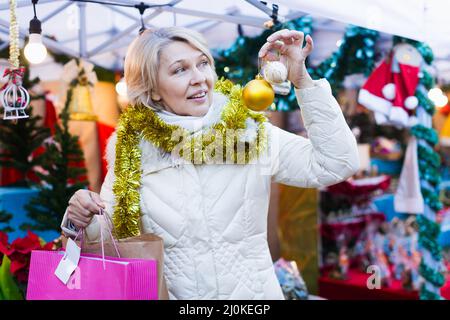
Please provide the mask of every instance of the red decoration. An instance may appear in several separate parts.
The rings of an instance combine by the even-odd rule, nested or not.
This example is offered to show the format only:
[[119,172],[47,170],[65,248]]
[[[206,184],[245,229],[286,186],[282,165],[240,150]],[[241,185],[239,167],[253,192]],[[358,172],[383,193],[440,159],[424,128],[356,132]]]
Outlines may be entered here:
[[[402,288],[402,284],[400,280],[392,280],[390,287],[382,287],[379,289],[367,289],[367,280],[372,274],[363,272],[352,268],[348,273],[348,277],[347,280],[340,280],[331,278],[326,274],[319,279],[319,296],[329,299],[336,300],[418,300],[419,296],[417,291],[408,291]],[[441,289],[441,295],[446,299],[450,299],[450,279],[447,279],[446,284]]]
[[103,181],[106,175],[107,171],[107,162],[105,157],[106,155],[106,150],[107,142],[110,137],[114,131],[116,129],[115,128],[103,123],[99,122],[97,122],[97,128],[99,144],[101,155],[100,153],[102,165],[102,181]]
[[338,194],[344,194],[350,196],[360,196],[367,195],[378,190],[384,191],[388,189],[391,181],[391,177],[386,175],[377,177],[352,180],[348,180],[328,187],[327,190],[328,192]]
[[42,245],[37,235],[29,231],[26,237],[16,239],[8,246],[8,236],[4,233],[0,231],[0,249],[1,259],[5,254],[11,261],[11,273],[15,276],[18,281],[23,283],[27,282],[31,255],[31,250],[53,250],[53,242]]

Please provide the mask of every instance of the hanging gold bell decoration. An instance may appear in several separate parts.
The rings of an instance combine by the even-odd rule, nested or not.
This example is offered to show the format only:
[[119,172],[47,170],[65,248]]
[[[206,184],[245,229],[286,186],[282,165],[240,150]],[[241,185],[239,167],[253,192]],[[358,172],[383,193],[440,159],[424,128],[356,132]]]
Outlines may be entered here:
[[69,107],[70,120],[89,121],[97,121],[97,116],[93,112],[93,108],[89,85],[77,84],[72,90],[72,97],[70,102]]
[[97,121],[97,117],[94,112],[91,95],[91,91],[94,85],[98,81],[94,70],[94,65],[81,59],[73,59],[65,64],[62,77],[62,80],[68,84],[69,90],[72,90],[71,98],[69,102],[68,111],[70,120],[87,121]]
[[259,73],[255,78],[255,79],[247,83],[243,90],[242,94],[242,98],[246,106],[251,109],[255,111],[262,111],[268,108],[273,103],[275,96],[274,91],[270,83],[265,80]]

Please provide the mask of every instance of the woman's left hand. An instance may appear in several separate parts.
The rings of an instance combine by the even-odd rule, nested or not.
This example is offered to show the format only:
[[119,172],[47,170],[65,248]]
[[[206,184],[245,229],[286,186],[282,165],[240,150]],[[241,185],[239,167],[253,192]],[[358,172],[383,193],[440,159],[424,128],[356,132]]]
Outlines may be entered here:
[[[284,29],[274,33],[267,38],[267,42],[262,46],[259,52],[259,58],[270,61],[275,61],[279,60],[288,66],[288,78],[296,88],[304,88],[313,86],[312,80],[306,68],[305,61],[314,48],[313,41],[310,35],[306,35],[306,45],[302,48],[304,38],[304,33],[299,31]],[[276,55],[277,50],[282,56]]]

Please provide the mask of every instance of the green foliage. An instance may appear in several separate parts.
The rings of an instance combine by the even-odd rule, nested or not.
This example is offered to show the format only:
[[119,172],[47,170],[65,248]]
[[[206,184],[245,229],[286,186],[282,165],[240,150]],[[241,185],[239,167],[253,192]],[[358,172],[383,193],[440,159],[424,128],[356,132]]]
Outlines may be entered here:
[[310,68],[310,73],[312,77],[316,79],[321,78],[326,78],[329,82],[334,91],[340,89],[346,76],[353,74],[357,74],[361,73],[368,77],[373,70],[377,58],[375,50],[375,45],[379,35],[377,31],[367,29],[360,27],[350,25],[347,29],[343,39],[338,49],[328,58],[315,68]]
[[[41,165],[42,158],[40,156],[36,157],[31,156],[34,151],[42,145],[44,140],[50,136],[50,130],[39,126],[38,123],[42,118],[32,114],[32,102],[26,112],[30,118],[19,119],[16,121],[4,120],[0,120],[0,167],[14,168],[23,174],[23,178],[13,185],[18,186],[29,186],[34,184],[30,177],[34,171],[33,167]],[[20,65],[26,67],[22,83],[23,87],[29,90],[31,88],[40,81],[39,78],[29,80],[29,72],[28,63],[22,51],[20,58]],[[9,46],[0,52],[0,57],[5,58],[9,58]],[[30,95],[31,101],[41,97]]]
[[[17,122],[6,120],[0,120],[0,166],[4,167],[13,168],[17,170],[23,174],[23,179],[14,185],[27,186],[33,185],[33,181],[30,180],[30,176],[34,171],[34,167],[40,166],[43,162],[42,155],[32,156],[33,152],[37,150],[50,135],[50,129],[39,126],[38,123],[42,117],[30,115],[30,118],[18,119]],[[27,112],[32,112],[29,108]]]
[[20,288],[14,279],[10,271],[11,262],[7,256],[3,255],[2,263],[0,266],[0,300],[23,300],[24,298],[21,292]]

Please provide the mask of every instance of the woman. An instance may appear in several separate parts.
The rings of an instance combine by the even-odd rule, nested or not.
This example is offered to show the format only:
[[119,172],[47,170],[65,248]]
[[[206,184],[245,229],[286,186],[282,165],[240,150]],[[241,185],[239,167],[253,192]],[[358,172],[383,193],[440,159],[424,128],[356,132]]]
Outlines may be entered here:
[[[261,59],[274,60],[273,50],[279,50],[289,65],[288,78],[295,87],[309,139],[286,132],[268,123],[262,113],[252,112],[241,103],[241,89],[226,81],[217,81],[212,57],[201,34],[182,28],[171,27],[157,30],[147,30],[134,41],[128,50],[125,63],[125,75],[131,106],[122,115],[118,126],[107,147],[108,172],[99,195],[86,190],[78,190],[70,200],[62,225],[66,233],[73,235],[69,221],[77,228],[86,228],[87,238],[98,241],[100,225],[105,222],[96,214],[102,206],[113,218],[115,227],[121,237],[136,235],[141,233],[155,233],[163,238],[165,246],[165,274],[171,299],[284,299],[275,274],[267,241],[267,220],[271,181],[301,187],[322,187],[343,181],[356,172],[359,163],[356,142],[325,79],[312,81],[305,67],[305,60],[314,48],[311,36],[306,36],[306,46],[302,48],[304,33],[291,30],[281,30],[271,35],[258,53]],[[235,136],[228,141],[229,131]]]

